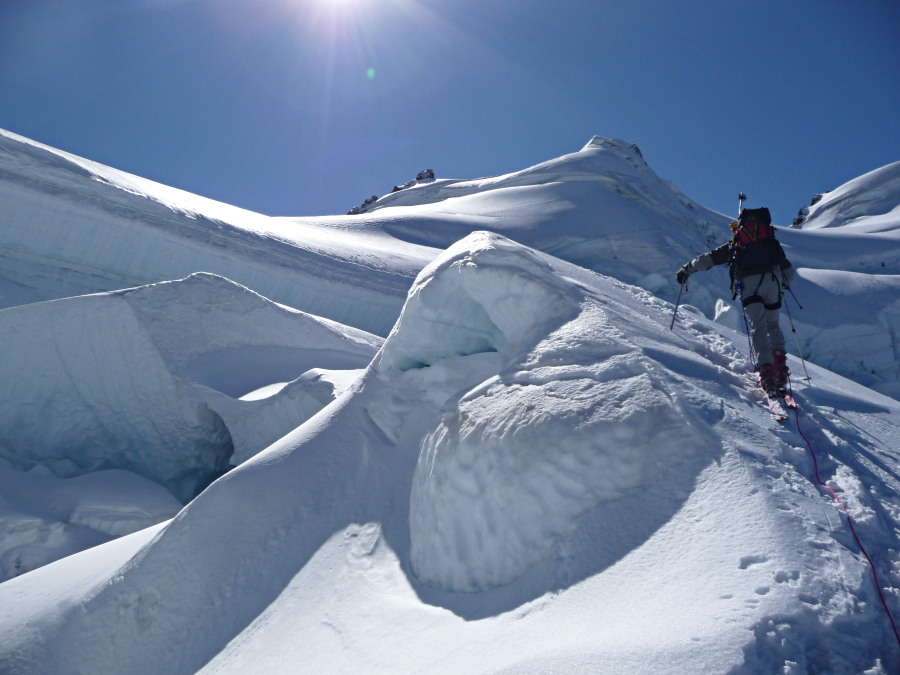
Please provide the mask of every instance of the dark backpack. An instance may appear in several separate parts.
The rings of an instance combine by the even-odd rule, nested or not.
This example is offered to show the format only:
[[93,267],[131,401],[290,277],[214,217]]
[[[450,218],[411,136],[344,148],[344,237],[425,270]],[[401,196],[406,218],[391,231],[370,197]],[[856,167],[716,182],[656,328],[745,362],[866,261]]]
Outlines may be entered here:
[[762,273],[778,264],[783,256],[782,248],[775,238],[775,229],[771,224],[771,216],[768,208],[763,207],[754,209],[744,209],[739,216],[738,225],[732,241],[732,273],[737,279],[754,273]]
[[774,228],[771,224],[771,216],[768,208],[763,207],[754,209],[745,209],[741,211],[738,222],[738,228],[735,234],[735,241],[736,245],[746,245],[763,239],[776,237]]

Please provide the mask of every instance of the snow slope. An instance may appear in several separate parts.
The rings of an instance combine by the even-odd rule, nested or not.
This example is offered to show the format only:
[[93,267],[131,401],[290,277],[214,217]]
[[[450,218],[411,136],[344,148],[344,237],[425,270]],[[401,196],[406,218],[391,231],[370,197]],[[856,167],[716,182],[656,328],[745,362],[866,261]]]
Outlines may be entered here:
[[393,323],[411,279],[434,254],[431,250],[398,242],[374,230],[356,232],[350,237],[324,219],[315,230],[305,229],[149,181],[30,141],[0,130],[0,269],[0,306],[8,306],[176,279],[201,271],[222,275],[277,301],[308,312],[385,333]]
[[895,162],[854,179],[834,190],[818,196],[814,204],[801,210],[804,221],[798,225],[804,230],[840,227],[847,231],[856,231],[871,234],[896,233],[900,219],[900,206],[897,202],[897,195],[900,191],[900,162]]
[[45,467],[39,464],[28,472],[17,471],[4,460],[0,460],[0,583],[56,560],[170,519],[181,509],[182,505],[171,493],[157,483],[127,471],[115,469],[98,471],[66,479],[58,478]]
[[[304,424],[212,484],[169,523],[73,556],[0,584],[0,663],[4,672],[312,672],[873,673],[897,672],[900,657],[865,564],[839,513],[814,483],[812,461],[795,422],[779,427],[751,390],[752,375],[730,332],[687,308],[675,332],[667,330],[671,306],[646,292],[549,257],[493,233],[475,233],[447,250],[420,273],[392,332],[362,378]],[[874,559],[895,615],[900,610],[898,548],[900,406],[894,401],[811,365],[815,388],[799,387],[802,429],[818,451],[819,470],[843,499]]]
[[[810,376],[792,359],[802,418],[777,428],[752,393],[735,311],[721,301],[728,285],[724,269],[692,277],[675,332],[668,332],[677,266],[720,241],[728,219],[698,206],[655,175],[632,144],[594,137],[582,150],[509,175],[477,180],[437,179],[384,196],[359,217],[270,218],[190,195],[0,131],[0,307],[0,338],[0,581],[0,608],[0,672],[433,672],[895,672],[899,656],[864,560],[829,496],[817,488],[805,435],[818,451],[820,471],[848,507],[874,560],[893,613],[898,614],[898,404],[817,366],[826,365],[897,397],[898,271],[897,164],[853,180],[808,209],[806,223],[778,233],[800,273],[795,289],[806,309],[792,309]],[[177,514],[180,504],[232,465],[238,465]]]
[[[727,217],[707,210],[655,175],[634,144],[595,137],[579,151],[503,176],[473,180],[438,178],[381,197],[362,215],[309,218],[270,218],[170,188],[0,131],[0,307],[180,278],[201,270],[222,275],[281,303],[384,336],[391,329],[413,277],[444,248],[473,231],[487,229],[569,261],[640,286],[669,301],[677,296],[674,272],[689,259],[728,239]],[[900,262],[900,185],[896,163],[850,181],[804,211],[807,219],[799,229],[782,229],[779,235],[800,272],[795,291],[806,310],[793,309],[803,356],[896,398],[900,356],[898,308],[894,299]],[[743,329],[739,307],[729,302],[727,273],[722,269],[693,277],[683,300],[729,327]],[[875,284],[885,301],[869,302],[864,293]],[[750,206],[765,205],[765,195],[751,196]]]
[[657,177],[633,144],[595,137],[582,150],[506,176],[476,180],[437,180],[384,196],[364,215],[309,218],[269,218],[148,181],[0,130],[0,284],[0,305],[7,306],[183,277],[200,270],[220,274],[284,304],[384,335],[392,326],[414,275],[443,249],[474,230],[490,229],[588,268],[598,267],[655,290],[675,288],[668,272],[673,254],[678,260],[703,247],[716,228],[724,228],[725,218],[700,206]]
[[377,227],[403,240],[433,246],[442,250],[475,229],[487,229],[590,269],[600,270],[653,291],[672,288],[669,271],[673,257],[679,260],[726,228],[726,218],[693,202],[670,183],[661,180],[646,163],[636,144],[597,137],[592,138],[581,150],[511,174],[475,180],[436,180],[381,197],[366,215]]
[[806,210],[806,218],[798,229],[783,230],[780,234],[790,255],[801,268],[797,291],[804,305],[821,310],[798,312],[795,316],[805,355],[815,362],[896,398],[900,398],[900,248],[900,161],[859,177],[824,195]]
[[[183,504],[230,467],[247,459],[303,422],[336,397],[371,359],[383,340],[364,332],[280,306],[219,276],[198,273],[184,280],[0,310],[0,342],[4,347],[0,395],[0,456],[5,484],[0,501],[13,502],[0,511],[0,527],[5,531],[0,552],[7,560],[1,578],[7,578],[109,538],[74,528],[89,524],[102,535],[120,535],[173,516]],[[73,500],[66,496],[76,483],[81,484],[100,473],[124,485],[146,479],[147,485],[111,496],[105,507],[91,506],[89,495]],[[160,501],[154,490],[166,493],[165,509],[147,507]],[[32,485],[15,500],[16,483]]]

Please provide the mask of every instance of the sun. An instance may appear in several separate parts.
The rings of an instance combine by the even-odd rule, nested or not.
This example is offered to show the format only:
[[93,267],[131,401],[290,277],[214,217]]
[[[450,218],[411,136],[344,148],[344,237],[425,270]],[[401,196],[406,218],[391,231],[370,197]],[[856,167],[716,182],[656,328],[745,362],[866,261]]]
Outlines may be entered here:
[[333,16],[339,16],[355,14],[365,9],[365,6],[372,4],[367,0],[312,0],[311,5]]
[[321,6],[337,8],[344,8],[357,7],[366,3],[367,0],[314,0]]

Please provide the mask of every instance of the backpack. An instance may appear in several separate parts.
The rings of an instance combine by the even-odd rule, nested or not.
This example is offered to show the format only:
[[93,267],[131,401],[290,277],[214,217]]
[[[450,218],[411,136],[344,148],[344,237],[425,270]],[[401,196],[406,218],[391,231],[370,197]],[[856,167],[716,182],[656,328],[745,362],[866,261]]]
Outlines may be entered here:
[[771,216],[768,208],[763,207],[754,209],[744,209],[739,216],[738,225],[732,241],[732,275],[736,278],[741,278],[750,274],[762,273],[772,268],[780,262],[783,255],[781,247],[775,237],[775,229],[771,224]]
[[736,245],[747,245],[763,239],[776,237],[774,228],[771,224],[771,216],[768,208],[763,207],[754,209],[746,209],[742,210],[738,220],[738,228],[735,234],[735,241]]

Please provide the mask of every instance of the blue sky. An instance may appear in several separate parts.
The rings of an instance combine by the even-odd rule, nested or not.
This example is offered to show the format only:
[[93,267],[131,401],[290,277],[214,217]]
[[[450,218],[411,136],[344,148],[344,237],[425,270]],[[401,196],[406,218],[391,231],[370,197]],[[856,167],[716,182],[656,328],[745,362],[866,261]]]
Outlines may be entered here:
[[3,0],[0,4],[0,128],[172,186],[271,215],[336,215],[430,167],[439,177],[474,178],[511,172],[580,149],[594,134],[636,142],[653,169],[702,204],[729,214],[736,209],[739,190],[749,194],[748,206],[770,205],[776,222],[787,225],[811,196],[900,158],[900,4],[893,0],[700,0],[696,1],[600,0]]

